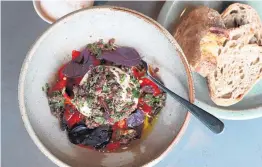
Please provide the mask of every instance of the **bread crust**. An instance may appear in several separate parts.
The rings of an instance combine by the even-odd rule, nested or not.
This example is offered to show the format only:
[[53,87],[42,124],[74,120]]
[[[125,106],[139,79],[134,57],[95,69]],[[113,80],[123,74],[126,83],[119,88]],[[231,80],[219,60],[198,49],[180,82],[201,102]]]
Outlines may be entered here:
[[[225,27],[222,19],[219,13],[214,10],[204,6],[195,9],[190,12],[187,17],[184,18],[178,26],[174,34],[175,38],[183,50],[191,67],[193,71],[200,73],[204,77],[206,77],[210,71],[214,70],[216,66],[216,57],[208,49],[201,49],[201,45],[210,44],[213,48],[217,49],[218,48],[217,44],[222,42],[227,35],[225,33]],[[206,38],[204,37],[217,39],[218,41],[213,41],[208,40],[207,43],[203,42],[202,38]],[[212,29],[220,30],[212,33]],[[202,50],[206,51],[201,54],[201,53]]]
[[[225,25],[228,29],[229,39],[225,45],[221,50],[222,54],[218,61],[217,69],[207,77],[207,80],[209,92],[211,98],[214,103],[220,106],[229,106],[235,104],[243,99],[244,97],[252,88],[262,77],[262,39],[262,24],[258,14],[253,8],[247,5],[238,3],[234,3],[227,8],[221,15]],[[237,61],[238,56],[243,56],[247,59],[246,62],[248,62],[254,54],[258,54],[255,58],[254,62],[259,63],[253,68],[253,64],[249,62],[251,66],[247,66],[240,64],[234,68],[244,68],[244,73],[250,78],[250,82],[243,82],[244,79],[240,80],[234,79],[233,82],[238,82],[232,84],[239,84],[240,87],[233,85],[233,88],[231,88],[232,85],[224,85],[227,81],[227,83],[231,82],[232,78],[231,77],[240,77],[243,75],[240,73],[235,73],[234,76],[229,77],[224,74],[219,76],[217,80],[224,78],[220,81],[214,81],[217,79],[212,75],[218,74],[221,69],[221,65],[225,64],[230,61],[228,57],[235,57],[234,61]],[[229,92],[219,93],[219,86],[216,85],[220,85],[225,90],[231,89]],[[250,49],[250,54],[243,54],[244,52],[241,48],[246,48]],[[235,69],[231,69],[225,73],[231,72]],[[256,73],[250,71],[252,70],[257,70]],[[231,65],[234,66],[234,64]]]

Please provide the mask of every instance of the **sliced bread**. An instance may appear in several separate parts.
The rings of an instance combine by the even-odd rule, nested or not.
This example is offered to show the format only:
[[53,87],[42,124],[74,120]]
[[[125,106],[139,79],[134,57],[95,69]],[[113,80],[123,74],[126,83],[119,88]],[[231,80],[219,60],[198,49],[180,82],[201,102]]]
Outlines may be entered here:
[[[233,38],[237,38],[241,36],[252,34],[253,35],[250,40],[250,43],[257,43],[258,45],[262,45],[262,25],[261,20],[258,14],[255,9],[248,5],[238,3],[234,3],[229,6],[228,7],[221,15],[222,18],[225,25],[229,30],[229,35],[231,39]],[[240,36],[238,36],[234,35],[236,34]]]
[[200,73],[204,78],[211,72],[209,71],[214,71],[217,65],[216,58],[217,54],[214,54],[214,52],[218,52],[219,49],[223,43],[227,38],[228,35],[226,30],[222,19],[219,13],[214,10],[204,6],[195,9],[190,12],[181,22],[176,29],[174,36],[177,41],[183,50],[191,67],[193,71]]
[[234,104],[240,101],[248,92],[255,84],[258,80],[262,78],[262,47],[255,44],[247,44],[245,45],[237,43],[237,41],[228,41],[222,50],[220,55],[217,59],[217,66],[216,70],[207,77],[207,81],[211,98],[213,102],[220,106],[229,106]]
[[262,78],[262,48],[261,44],[262,26],[259,16],[255,10],[251,7],[244,4],[234,3],[227,8],[221,15],[225,25],[228,30],[228,39],[224,43],[223,47],[220,48],[217,58],[217,65],[216,70],[210,73],[207,78],[208,85],[210,94],[212,101],[218,105],[223,106],[229,106],[234,104],[240,101],[248,92],[255,84],[256,82]]

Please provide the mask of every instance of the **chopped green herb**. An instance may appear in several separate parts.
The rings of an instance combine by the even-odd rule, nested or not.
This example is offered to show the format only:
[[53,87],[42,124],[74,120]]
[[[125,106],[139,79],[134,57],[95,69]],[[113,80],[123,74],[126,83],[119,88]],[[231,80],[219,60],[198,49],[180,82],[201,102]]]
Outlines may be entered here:
[[121,74],[120,77],[120,83],[123,83],[125,81],[126,75],[125,74]]
[[103,66],[99,66],[98,69],[101,71],[103,71],[104,67]]
[[132,94],[134,98],[138,98],[140,94],[140,92],[136,89],[132,89]]
[[153,95],[151,94],[147,94],[143,97],[147,100],[151,100],[153,97]]
[[138,82],[136,78],[133,76],[132,76],[130,80],[135,83]]
[[127,102],[128,106],[129,105],[135,104],[132,102]]
[[103,117],[98,117],[98,116],[94,118],[94,121],[99,124],[104,124],[105,120]]
[[160,102],[160,98],[159,97],[155,97],[151,94],[146,94],[144,97],[144,99],[148,101],[148,103],[147,101],[148,105],[152,106],[154,103],[159,103]]
[[87,103],[89,107],[90,107],[93,102],[93,98],[91,97],[87,97]]
[[45,86],[42,87],[42,91],[46,92],[46,94],[49,90],[49,88],[50,88],[48,83],[46,83]]
[[109,90],[110,89],[106,86],[108,85],[103,85],[102,91],[104,92],[108,92]]

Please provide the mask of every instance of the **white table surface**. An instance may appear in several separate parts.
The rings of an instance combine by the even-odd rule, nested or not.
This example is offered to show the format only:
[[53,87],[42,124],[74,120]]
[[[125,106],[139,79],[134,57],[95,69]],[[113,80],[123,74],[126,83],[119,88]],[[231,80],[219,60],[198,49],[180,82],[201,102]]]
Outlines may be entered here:
[[[2,117],[1,138],[1,157],[2,162],[1,166],[6,167],[56,167],[48,158],[43,155],[30,138],[23,125],[18,106],[17,95],[17,87],[19,74],[22,63],[29,48],[37,38],[49,25],[40,19],[35,12],[31,2],[10,2],[1,2],[1,57],[1,69],[2,79],[1,86],[2,98],[1,113]],[[188,128],[180,141],[173,149],[156,167],[237,167],[262,167],[262,118],[244,121],[228,121],[224,120],[225,126],[225,131],[219,135],[214,135],[195,119],[192,116]],[[137,10],[155,19],[163,3],[161,2],[110,2],[108,3],[126,7]]]

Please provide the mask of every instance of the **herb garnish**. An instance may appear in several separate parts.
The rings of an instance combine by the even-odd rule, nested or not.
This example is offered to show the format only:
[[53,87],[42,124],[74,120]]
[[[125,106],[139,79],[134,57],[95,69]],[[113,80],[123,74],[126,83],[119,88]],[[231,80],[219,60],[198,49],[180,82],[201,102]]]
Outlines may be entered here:
[[137,89],[133,88],[132,90],[132,94],[134,98],[138,98],[140,94],[140,93]]
[[104,92],[108,92],[109,90],[109,89],[107,85],[103,85],[102,91]]
[[123,83],[125,81],[126,75],[125,74],[121,74],[120,77],[120,83]]
[[43,90],[46,94],[49,90],[49,88],[50,88],[48,83],[46,83],[45,86],[42,87],[42,92]]
[[156,97],[151,94],[146,94],[144,97],[145,100],[147,101],[148,105],[153,106],[154,103],[159,103],[160,102],[160,98],[158,97]]

